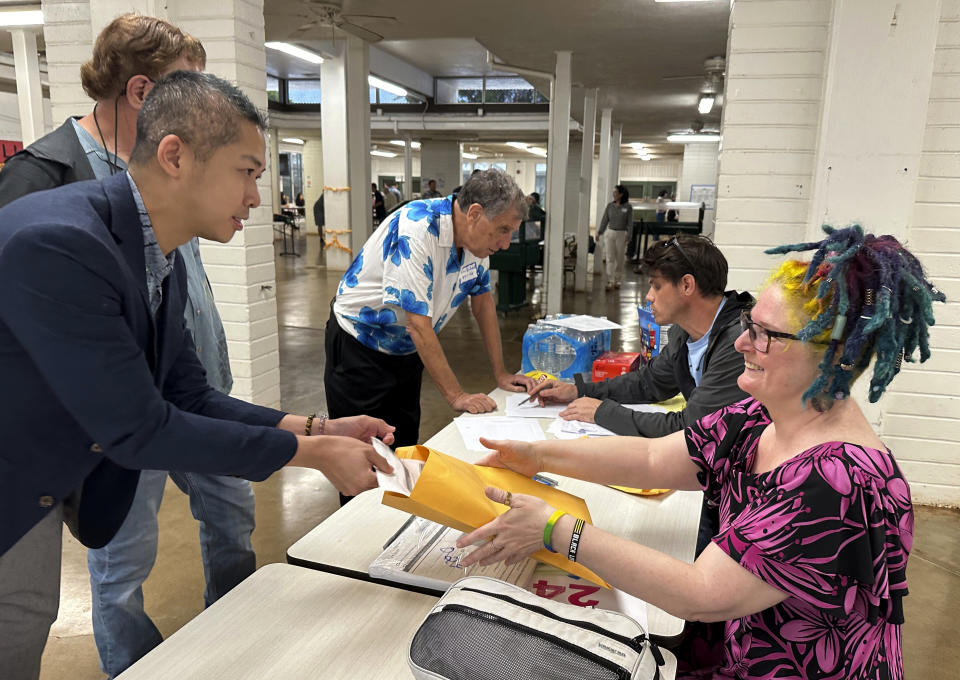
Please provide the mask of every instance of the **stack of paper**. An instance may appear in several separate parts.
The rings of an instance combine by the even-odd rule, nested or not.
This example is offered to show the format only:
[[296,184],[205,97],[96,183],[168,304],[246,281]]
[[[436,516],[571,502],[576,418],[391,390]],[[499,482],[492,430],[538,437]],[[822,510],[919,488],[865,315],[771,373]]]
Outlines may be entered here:
[[552,434],[559,439],[571,439],[583,437],[592,437],[615,436],[615,433],[594,423],[590,423],[574,420],[565,420],[558,417],[551,424],[547,429],[547,433]]
[[480,436],[493,440],[505,440],[536,441],[546,439],[540,424],[533,420],[524,418],[489,416],[480,417],[463,415],[454,420],[467,449],[477,451],[489,451],[479,441]]

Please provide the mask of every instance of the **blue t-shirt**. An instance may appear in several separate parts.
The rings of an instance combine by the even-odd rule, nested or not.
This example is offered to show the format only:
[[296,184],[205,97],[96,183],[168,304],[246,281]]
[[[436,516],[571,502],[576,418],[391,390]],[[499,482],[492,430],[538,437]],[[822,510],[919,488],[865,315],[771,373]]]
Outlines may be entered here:
[[693,378],[696,385],[699,386],[702,378],[704,356],[708,346],[711,332],[717,318],[725,303],[726,299],[722,297],[709,331],[699,339],[695,341],[688,340],[686,344],[688,349],[688,363],[690,374]]

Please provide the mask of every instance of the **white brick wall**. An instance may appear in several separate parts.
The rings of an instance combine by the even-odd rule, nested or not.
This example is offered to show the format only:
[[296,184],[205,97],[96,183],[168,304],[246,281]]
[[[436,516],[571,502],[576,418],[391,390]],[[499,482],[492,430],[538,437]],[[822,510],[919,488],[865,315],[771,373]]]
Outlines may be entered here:
[[81,87],[79,74],[81,65],[91,57],[93,45],[90,17],[90,2],[86,0],[42,0],[41,6],[44,16],[44,37],[48,67],[48,81],[50,85],[51,111],[54,126],[58,125],[71,115],[85,115],[92,109],[92,103]]
[[[805,240],[814,196],[813,183],[823,96],[833,4],[830,0],[735,0],[731,14],[722,148],[720,158],[716,239],[730,262],[730,287],[755,291],[775,261],[761,252],[768,246]],[[921,258],[931,279],[945,292],[950,303],[934,307],[938,325],[931,332],[932,359],[922,366],[907,363],[871,416],[885,442],[895,453],[911,485],[914,502],[960,505],[960,467],[955,456],[960,447],[960,209],[957,205],[960,187],[960,0],[943,0],[936,53],[932,61],[933,77],[908,240],[909,247]]]
[[[718,143],[695,143],[685,145],[681,173],[678,184],[676,196],[676,201],[689,201],[691,185],[716,185],[718,169]],[[715,207],[708,207],[704,214],[703,234],[713,237],[714,231]],[[679,218],[683,221],[690,219],[696,219],[697,215],[692,213],[688,215],[684,211]]]
[[759,285],[773,260],[761,253],[765,247],[803,239],[810,207],[813,167],[819,123],[831,6],[830,0],[736,0],[731,11],[723,119],[723,139],[719,165],[715,238],[730,262],[729,288],[753,290]]
[[[234,381],[233,395],[258,404],[275,407],[280,405],[278,333],[275,293],[276,285],[273,252],[272,211],[269,168],[259,183],[262,205],[253,211],[243,230],[228,244],[202,243],[201,253],[225,327]],[[262,0],[206,0],[201,3],[184,0],[171,0],[167,5],[168,19],[203,42],[208,55],[207,70],[238,85],[260,110],[267,111]]]
[[960,0],[943,0],[926,126],[910,232],[910,246],[923,262],[929,277],[947,296],[948,304],[935,306],[937,322],[931,333],[932,358],[923,365],[906,363],[881,402],[883,406],[882,437],[895,452],[910,483],[914,499],[922,502],[960,505],[960,462],[956,456],[960,446],[960,223],[957,205],[960,194],[960,116],[955,115],[960,109]]

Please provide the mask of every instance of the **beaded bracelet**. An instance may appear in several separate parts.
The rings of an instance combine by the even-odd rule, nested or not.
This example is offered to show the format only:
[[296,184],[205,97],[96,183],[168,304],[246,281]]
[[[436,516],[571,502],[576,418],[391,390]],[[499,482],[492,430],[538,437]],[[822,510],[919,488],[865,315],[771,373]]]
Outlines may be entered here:
[[543,539],[544,547],[549,551],[554,553],[558,552],[552,548],[552,533],[556,523],[561,517],[567,513],[561,510],[556,510],[550,517],[546,523],[543,533]]
[[312,436],[312,424],[318,413],[313,413],[306,417],[305,430],[305,436]]
[[578,518],[575,523],[569,546],[568,559],[573,562],[576,562],[576,557],[582,532],[585,524],[584,520]]

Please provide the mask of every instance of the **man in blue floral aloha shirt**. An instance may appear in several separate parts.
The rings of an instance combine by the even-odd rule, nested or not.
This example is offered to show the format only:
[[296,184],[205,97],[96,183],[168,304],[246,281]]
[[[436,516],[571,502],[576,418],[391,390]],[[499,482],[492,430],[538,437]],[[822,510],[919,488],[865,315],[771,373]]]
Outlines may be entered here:
[[457,194],[447,197],[414,201],[393,212],[369,238],[341,280],[326,329],[325,390],[331,418],[360,413],[380,417],[396,427],[395,440],[397,446],[418,444],[421,376],[424,366],[453,410],[480,413],[495,410],[496,404],[488,395],[465,393],[450,367],[436,335],[469,296],[499,388],[521,392],[532,387],[533,381],[525,376],[511,374],[504,369],[497,313],[490,289],[489,254],[507,248],[524,215],[524,195],[511,177],[494,168],[473,175]]

